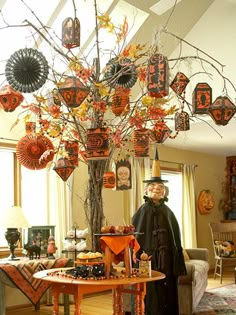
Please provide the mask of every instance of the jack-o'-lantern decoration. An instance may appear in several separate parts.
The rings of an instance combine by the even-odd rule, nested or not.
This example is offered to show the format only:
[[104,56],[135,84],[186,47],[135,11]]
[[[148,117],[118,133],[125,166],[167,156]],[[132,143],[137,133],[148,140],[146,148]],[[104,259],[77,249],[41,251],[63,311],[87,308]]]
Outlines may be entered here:
[[116,184],[116,180],[115,173],[111,171],[106,171],[108,172],[104,172],[103,179],[103,187],[106,188],[111,188],[109,189],[115,188]]
[[215,203],[214,200],[213,193],[209,190],[202,190],[199,195],[198,200],[198,209],[201,215],[202,214],[208,214],[212,212]]

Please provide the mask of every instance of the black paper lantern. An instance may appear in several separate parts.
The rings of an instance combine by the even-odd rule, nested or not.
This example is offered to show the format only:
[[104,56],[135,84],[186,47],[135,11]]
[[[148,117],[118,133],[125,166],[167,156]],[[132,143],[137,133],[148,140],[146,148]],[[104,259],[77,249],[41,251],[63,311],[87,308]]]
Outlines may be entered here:
[[210,86],[206,83],[198,83],[195,88],[193,92],[192,98],[193,112],[193,113],[198,114],[207,114],[209,108],[212,103],[212,90]]
[[61,158],[57,160],[56,165],[53,169],[61,178],[64,181],[66,181],[72,173],[73,172],[75,168],[67,158]]
[[216,98],[216,99],[210,107],[209,110],[209,114],[218,126],[219,125],[227,125],[230,120],[234,115],[236,111],[236,107],[228,97],[224,96],[220,96]]
[[30,93],[35,91],[42,87],[46,81],[48,76],[49,70],[48,64],[46,59],[41,52],[31,48],[24,48],[26,49],[21,49],[17,51],[11,56],[7,62],[5,70],[6,78],[8,82],[15,90],[26,93]]
[[186,87],[189,82],[189,80],[185,74],[181,72],[178,72],[175,77],[170,86],[174,92],[178,95],[180,95],[184,92]]
[[69,49],[77,47],[81,46],[80,45],[80,20],[79,22],[78,18],[72,19],[70,16],[63,21],[62,28],[62,45],[67,48]]
[[189,114],[186,112],[182,110],[181,112],[176,112],[175,117],[175,130],[180,131],[186,131],[190,129],[190,127]]

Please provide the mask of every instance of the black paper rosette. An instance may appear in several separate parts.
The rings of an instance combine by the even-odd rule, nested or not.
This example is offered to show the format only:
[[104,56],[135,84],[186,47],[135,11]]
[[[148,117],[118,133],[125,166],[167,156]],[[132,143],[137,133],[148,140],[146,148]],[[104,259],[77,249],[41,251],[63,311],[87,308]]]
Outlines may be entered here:
[[47,79],[49,70],[48,63],[46,59],[41,52],[31,48],[24,48],[26,49],[21,49],[12,54],[7,62],[5,70],[6,78],[8,82],[14,89],[25,93],[29,93],[33,92],[37,90],[44,85]]
[[136,83],[137,79],[137,71],[136,66],[132,63],[130,59],[126,58],[120,60],[116,59],[113,59],[109,61],[106,67],[107,67],[105,74],[105,78],[108,80],[108,84],[110,83],[109,82],[116,87],[119,86],[123,88],[130,88]]

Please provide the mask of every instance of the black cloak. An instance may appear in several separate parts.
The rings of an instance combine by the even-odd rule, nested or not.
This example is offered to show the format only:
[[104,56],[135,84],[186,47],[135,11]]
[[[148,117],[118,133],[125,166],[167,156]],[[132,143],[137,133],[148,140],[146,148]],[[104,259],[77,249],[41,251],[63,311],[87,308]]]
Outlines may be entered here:
[[154,204],[152,200],[145,196],[144,195],[145,202],[136,212],[132,219],[132,223],[135,227],[135,231],[142,233],[137,235],[137,240],[140,246],[140,249],[137,255],[138,260],[144,250],[151,258],[152,270],[157,270],[164,273],[166,277],[164,280],[147,283],[147,293],[145,299],[145,315],[178,315],[178,296],[177,283],[179,275],[185,275],[186,271],[184,259],[182,251],[180,232],[177,220],[174,214],[168,206],[164,204],[164,198],[159,205]]

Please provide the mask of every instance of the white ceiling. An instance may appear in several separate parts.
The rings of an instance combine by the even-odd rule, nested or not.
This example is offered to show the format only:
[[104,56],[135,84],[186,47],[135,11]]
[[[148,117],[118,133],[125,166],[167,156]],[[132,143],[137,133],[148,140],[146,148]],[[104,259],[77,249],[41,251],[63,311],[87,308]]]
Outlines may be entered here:
[[[235,65],[236,47],[235,43],[236,15],[236,0],[186,0],[178,1],[171,15],[172,8],[161,14],[157,11],[160,6],[169,2],[175,3],[175,0],[122,0],[122,6],[119,0],[97,0],[102,9],[106,9],[111,13],[118,3],[127,13],[131,8],[128,18],[132,18],[132,10],[130,4],[145,12],[135,19],[142,26],[137,25],[138,32],[133,36],[132,41],[141,42],[153,42],[155,31],[166,25],[168,31],[174,33],[210,55],[225,65],[223,72],[232,82],[236,82],[236,69]],[[169,139],[162,145],[178,148],[226,156],[236,155],[236,118],[232,119],[227,126],[217,126],[207,115],[205,123],[197,120],[197,116],[191,123],[189,131],[180,133],[174,140]],[[50,25],[61,34],[61,24],[65,17],[70,16],[69,12],[73,12],[72,0],[42,0],[38,1],[32,0],[24,0],[40,18],[44,24]],[[3,25],[1,20],[0,27],[0,38],[1,42],[0,57],[0,85],[4,85],[4,71],[6,60],[17,50],[31,45],[29,34],[29,29],[18,28],[2,29]],[[81,40],[85,47],[88,47],[91,40],[91,9],[92,0],[75,0],[78,10],[76,15],[80,18],[83,37]],[[9,4],[13,6],[11,14],[4,15],[9,24],[16,24],[26,19],[35,20],[34,14],[25,8],[21,12],[22,0],[0,0],[0,7],[3,14]],[[0,138],[19,139],[22,132],[19,126],[10,131],[10,127],[15,121],[20,110],[13,113],[0,112]],[[186,99],[191,102],[192,92],[197,82],[207,82],[211,85],[213,92],[213,99],[222,94],[223,86],[221,78],[217,73],[212,79],[205,75],[201,76],[195,76],[195,80],[191,81],[186,90]],[[171,36],[165,35],[161,39],[161,50],[170,58],[174,58],[179,55],[179,49],[175,50],[180,42]],[[181,55],[197,54],[195,50],[191,50],[188,45],[183,45]],[[194,63],[190,63],[187,68],[183,68],[186,75],[194,72]],[[232,100],[236,101],[235,92],[229,85],[228,93]],[[182,69],[182,65],[176,67],[172,75]],[[44,54],[49,52],[43,48]]]

